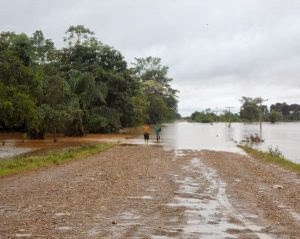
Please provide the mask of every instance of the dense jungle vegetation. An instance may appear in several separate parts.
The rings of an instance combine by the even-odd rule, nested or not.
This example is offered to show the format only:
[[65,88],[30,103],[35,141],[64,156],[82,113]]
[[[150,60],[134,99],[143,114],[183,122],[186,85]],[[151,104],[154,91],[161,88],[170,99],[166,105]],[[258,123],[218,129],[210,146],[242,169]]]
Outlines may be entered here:
[[168,77],[168,67],[161,64],[161,59],[156,57],[136,58],[134,63],[129,67],[122,54],[111,46],[102,43],[94,37],[94,32],[81,25],[68,27],[64,40],[66,46],[58,50],[51,39],[46,39],[41,31],[36,31],[31,37],[23,33],[19,34],[12,32],[1,32],[0,37],[0,131],[15,131],[26,132],[30,138],[43,138],[46,133],[62,133],[66,135],[81,136],[87,133],[100,133],[115,132],[123,127],[137,126],[146,122],[151,123],[169,121],[178,117],[177,108],[177,91],[170,86],[172,79]]

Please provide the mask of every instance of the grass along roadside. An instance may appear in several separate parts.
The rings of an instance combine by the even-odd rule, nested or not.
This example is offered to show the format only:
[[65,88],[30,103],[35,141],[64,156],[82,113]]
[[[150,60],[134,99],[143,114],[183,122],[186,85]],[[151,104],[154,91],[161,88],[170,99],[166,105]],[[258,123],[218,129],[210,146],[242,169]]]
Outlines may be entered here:
[[92,155],[103,151],[116,145],[112,144],[103,143],[103,144],[86,145],[74,148],[69,148],[63,149],[59,151],[51,151],[45,154],[41,155],[19,156],[7,159],[0,160],[0,177],[1,177],[27,171],[34,170],[64,163],[69,161],[74,160]]
[[270,152],[265,152],[257,150],[247,146],[240,145],[237,147],[240,147],[242,149],[251,156],[255,158],[264,160],[268,162],[271,162],[281,166],[285,168],[287,168],[297,172],[300,173],[300,164],[297,164],[286,159],[286,157],[285,159],[281,153],[276,154],[276,152],[274,155],[274,150],[270,150]]

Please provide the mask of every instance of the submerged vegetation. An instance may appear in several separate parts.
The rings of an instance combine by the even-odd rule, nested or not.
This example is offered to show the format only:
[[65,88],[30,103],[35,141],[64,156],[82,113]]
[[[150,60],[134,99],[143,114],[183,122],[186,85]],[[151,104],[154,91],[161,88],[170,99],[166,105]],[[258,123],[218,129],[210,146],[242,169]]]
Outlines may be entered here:
[[168,77],[168,67],[163,65],[160,58],[153,57],[137,58],[130,68],[120,51],[99,41],[91,30],[81,25],[68,27],[64,40],[66,45],[61,49],[56,49],[51,39],[46,39],[41,31],[37,31],[31,36],[9,32],[0,32],[0,130],[26,132],[30,138],[43,138],[46,133],[52,133],[55,139],[56,134],[61,133],[68,135],[80,136],[86,133],[99,133],[116,132],[119,128],[136,126],[146,122],[152,123],[172,120],[178,117],[177,108],[177,91],[170,86],[172,79]]
[[281,166],[286,168],[291,169],[299,173],[300,173],[300,164],[294,163],[286,159],[283,155],[278,148],[274,148],[274,149],[271,147],[268,152],[265,152],[254,149],[250,147],[246,146],[239,145],[239,147],[243,149],[244,151],[250,155],[255,158],[264,160],[268,162],[274,163]]
[[93,145],[87,145],[75,148],[67,148],[61,151],[50,151],[47,153],[41,155],[21,156],[17,156],[12,158],[4,159],[0,160],[0,177],[17,173],[22,172],[33,170],[44,167],[48,167],[50,166],[57,165],[73,160],[88,156],[105,150],[114,146],[114,144],[97,144]]

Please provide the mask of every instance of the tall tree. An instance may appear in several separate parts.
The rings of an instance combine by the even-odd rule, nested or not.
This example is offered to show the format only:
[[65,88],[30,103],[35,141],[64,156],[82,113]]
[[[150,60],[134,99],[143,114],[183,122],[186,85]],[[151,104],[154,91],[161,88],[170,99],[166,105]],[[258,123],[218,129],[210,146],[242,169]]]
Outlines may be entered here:
[[30,40],[32,43],[33,57],[32,55],[33,61],[34,61],[39,64],[43,64],[47,63],[52,62],[56,59],[57,54],[57,50],[55,49],[54,44],[51,39],[45,39],[44,35],[42,31],[39,30],[34,32],[32,38],[31,36]]
[[24,34],[18,35],[12,32],[2,32],[0,35],[0,81],[4,84],[12,86],[17,88],[20,90],[29,94],[32,89],[35,88],[37,83],[34,76],[34,70],[32,66],[32,60],[31,56],[32,54],[32,50],[31,43],[28,37]]
[[83,113],[81,121],[86,127],[84,128],[90,132],[107,132],[114,131],[123,126],[132,126],[132,117],[128,117],[133,114],[133,105],[132,98],[134,95],[137,87],[127,68],[127,63],[121,53],[112,47],[103,44],[92,37],[93,33],[88,29],[86,29],[82,26],[70,27],[67,32],[68,37],[65,38],[71,41],[68,48],[64,48],[61,52],[61,68],[74,93],[79,98],[80,107]]
[[173,80],[167,76],[168,71],[168,67],[161,64],[161,59],[156,57],[150,57],[144,58],[136,58],[136,63],[133,63],[133,67],[131,70],[136,77],[137,81],[141,83],[141,88],[143,92],[147,97],[149,104],[148,113],[150,122],[152,123],[170,120],[175,119],[177,114],[177,95],[178,91],[172,88],[170,82]]
[[103,44],[94,37],[94,32],[82,25],[71,26],[67,29],[65,39],[67,43],[63,49],[56,49],[52,40],[46,39],[42,31],[38,30],[30,37],[25,34],[16,34],[12,32],[0,32],[0,129],[28,131],[29,135],[35,138],[43,137],[45,133],[64,133],[68,135],[82,135],[87,132],[114,132],[123,127],[131,127],[149,120],[155,122],[173,119],[177,114],[177,91],[170,86],[171,78],[167,77],[168,67],[161,65],[161,58],[138,58],[136,65],[132,69],[128,69],[127,63],[122,53],[111,46]]
[[43,89],[43,95],[40,99],[39,104],[39,110],[43,123],[42,132],[48,132],[52,133],[54,137],[54,141],[56,142],[56,132],[63,132],[65,128],[66,122],[70,116],[69,113],[69,105],[72,98],[70,87],[68,83],[65,79],[61,77],[61,73],[59,72],[57,68],[49,65],[45,70],[45,76],[42,87]]
[[242,119],[245,119],[250,121],[251,122],[258,120],[259,114],[261,110],[259,104],[263,103],[261,98],[255,98],[247,97],[243,96],[241,100],[242,105],[240,109],[240,115]]
[[66,31],[66,35],[64,39],[64,41],[68,43],[69,45],[70,46],[79,45],[84,42],[90,41],[90,40],[95,38],[91,37],[94,35],[94,32],[82,25],[78,25],[74,26],[70,26]]

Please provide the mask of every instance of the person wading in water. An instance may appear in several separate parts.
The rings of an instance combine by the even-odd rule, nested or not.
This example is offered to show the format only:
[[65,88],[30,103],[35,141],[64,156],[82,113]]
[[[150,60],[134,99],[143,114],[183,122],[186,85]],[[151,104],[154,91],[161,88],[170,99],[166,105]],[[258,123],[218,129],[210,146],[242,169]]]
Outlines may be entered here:
[[147,124],[146,123],[143,127],[144,136],[145,144],[148,144],[150,132],[150,126]]
[[160,140],[160,136],[161,128],[159,124],[156,124],[155,126],[155,130],[157,142],[161,141]]

